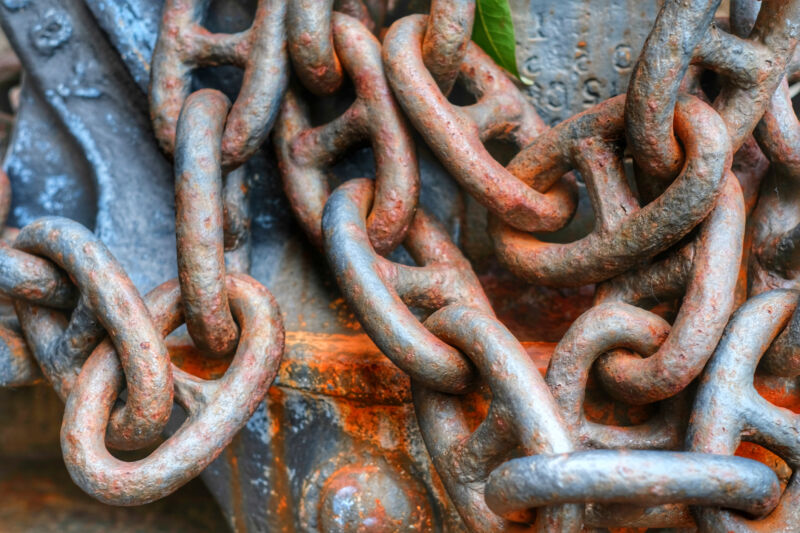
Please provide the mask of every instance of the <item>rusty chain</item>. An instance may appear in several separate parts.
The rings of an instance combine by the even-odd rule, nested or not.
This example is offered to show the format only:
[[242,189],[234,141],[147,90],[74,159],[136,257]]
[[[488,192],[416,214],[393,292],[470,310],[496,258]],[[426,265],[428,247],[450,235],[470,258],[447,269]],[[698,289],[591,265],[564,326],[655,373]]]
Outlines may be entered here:
[[[152,64],[150,107],[154,134],[174,162],[178,276],[142,297],[104,243],[77,222],[51,217],[5,233],[0,248],[0,292],[11,300],[20,326],[0,324],[0,338],[11,348],[0,366],[0,383],[7,386],[30,383],[40,371],[66,404],[61,434],[63,457],[74,482],[106,504],[135,505],[161,498],[197,475],[221,453],[258,407],[277,374],[284,344],[281,312],[269,291],[249,275],[248,161],[271,134],[286,197],[311,244],[322,251],[348,305],[381,352],[410,377],[416,421],[439,479],[468,530],[580,531],[586,527],[696,527],[704,531],[788,531],[800,529],[798,476],[782,482],[771,467],[738,454],[742,440],[759,444],[794,469],[800,466],[799,416],[760,395],[764,382],[788,383],[800,376],[798,137],[800,131],[788,90],[798,70],[792,59],[800,32],[800,1],[734,1],[730,23],[713,19],[721,1],[665,1],[639,57],[626,94],[612,97],[548,129],[510,77],[470,40],[476,4],[465,0],[432,0],[429,15],[410,14],[383,28],[386,7],[355,1],[258,0],[251,28],[236,34],[215,34],[202,27],[205,1],[167,0]],[[596,284],[594,305],[577,319],[558,343],[543,376],[513,333],[497,317],[473,267],[443,226],[420,205],[420,169],[412,127],[461,187],[487,210],[489,240],[499,263],[526,283],[562,287]],[[201,380],[172,364],[164,339],[184,322],[195,346],[207,357],[230,364],[219,380]],[[245,71],[234,103],[216,89],[191,90],[193,68],[231,64]],[[375,176],[332,184],[328,171],[346,153],[365,143],[372,148]],[[616,408],[645,405],[649,416],[625,424],[599,420],[585,407],[592,379]],[[551,242],[575,213],[578,187],[585,187],[594,213],[594,227],[573,242]],[[308,94],[345,97],[351,85],[355,99],[337,118],[315,126]],[[182,426],[141,460],[122,462],[108,449],[137,450],[157,443],[176,401],[186,416]],[[504,140],[516,150],[508,165],[500,164],[484,145]],[[9,214],[10,186],[4,174],[0,178],[0,222]],[[475,103],[455,106],[448,98],[457,84]],[[299,83],[289,82],[290,62]]]
[[[102,502],[118,505],[138,505],[164,497],[197,475],[220,454],[254,412],[275,377],[283,353],[284,333],[279,307],[265,287],[242,272],[248,269],[249,222],[246,171],[240,167],[260,146],[270,130],[287,81],[282,2],[260,3],[252,29],[237,35],[212,34],[200,26],[202,3],[175,1],[165,6],[159,41],[154,57],[151,102],[154,129],[165,150],[175,157],[176,230],[179,278],[165,282],[143,300],[126,273],[100,240],[80,224],[66,219],[43,218],[24,227],[0,252],[3,292],[11,298],[28,346],[43,374],[66,404],[61,434],[63,458],[75,483]],[[210,358],[225,357],[235,352],[223,377],[211,381],[192,376],[171,364],[164,338],[184,322],[197,347]],[[222,61],[244,67],[247,80],[233,106],[220,91],[202,90],[189,94],[192,68]],[[157,443],[172,413],[174,399],[184,409],[185,421],[173,435],[143,458],[133,462],[118,460],[107,449],[136,450]],[[19,366],[17,354],[8,366]],[[14,331],[2,329],[13,340]]]

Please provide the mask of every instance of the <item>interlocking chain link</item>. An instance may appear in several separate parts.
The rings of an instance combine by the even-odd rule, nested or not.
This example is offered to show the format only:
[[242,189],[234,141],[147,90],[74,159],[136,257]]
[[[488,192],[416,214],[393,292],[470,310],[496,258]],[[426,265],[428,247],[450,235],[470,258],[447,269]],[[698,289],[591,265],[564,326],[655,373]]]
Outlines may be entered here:
[[283,104],[275,135],[276,150],[287,196],[306,233],[317,246],[322,246],[321,227],[322,212],[329,194],[329,185],[324,170],[341,155],[358,144],[369,140],[374,151],[376,163],[376,197],[369,216],[368,224],[374,245],[382,254],[393,250],[402,240],[414,215],[419,193],[419,178],[416,154],[408,126],[401,114],[383,74],[379,42],[360,22],[344,14],[333,13],[333,36],[337,53],[355,85],[357,99],[344,113],[329,123],[313,128],[297,92],[290,90]]
[[[225,279],[232,311],[241,331],[236,353],[224,376],[214,381],[200,379],[172,366],[176,399],[189,416],[181,428],[144,459],[133,462],[116,459],[106,448],[103,438],[114,403],[123,387],[120,359],[107,341],[101,344],[86,361],[67,401],[61,435],[65,463],[76,483],[88,493],[103,502],[118,505],[140,505],[165,496],[196,476],[221,453],[254,412],[275,377],[283,351],[283,325],[278,306],[270,294],[260,283],[243,274],[230,274]],[[162,338],[183,322],[180,287],[175,280],[171,280],[153,290],[146,298],[147,309]]]
[[644,47],[632,74],[625,111],[633,157],[649,179],[668,184],[684,164],[683,151],[673,132],[673,115],[680,84],[691,62],[718,72],[726,78],[713,105],[727,125],[733,151],[737,150],[752,131],[763,113],[782,77],[787,62],[792,55],[799,36],[800,1],[764,0],[750,39],[744,39],[723,31],[712,20],[721,0],[705,0],[698,2],[665,2]]
[[345,297],[366,331],[387,357],[421,384],[443,392],[463,392],[472,384],[474,377],[471,366],[458,351],[429,332],[412,313],[408,306],[419,306],[433,311],[456,303],[481,309],[492,314],[490,305],[470,265],[439,224],[419,209],[403,244],[420,267],[410,267],[392,262],[378,255],[370,243],[363,219],[373,197],[371,181],[351,180],[339,187],[326,206],[323,224],[326,251],[332,268]]
[[150,107],[154,131],[165,152],[172,154],[175,148],[178,117],[191,89],[191,71],[197,67],[227,64],[238,66],[244,70],[242,86],[226,120],[222,141],[222,165],[227,171],[235,168],[250,158],[266,139],[277,113],[288,79],[287,57],[284,24],[286,4],[283,0],[259,0],[253,23],[248,30],[235,34],[214,34],[202,27],[205,2],[198,0],[170,0],[165,3],[158,41],[153,54],[150,95]]
[[[383,28],[387,7],[353,1],[258,0],[251,28],[237,34],[215,34],[202,27],[206,1],[167,0],[152,66],[150,103],[155,135],[174,160],[178,275],[142,297],[107,248],[87,229],[66,219],[46,218],[3,234],[8,243],[0,244],[0,292],[12,299],[22,334],[0,323],[0,337],[11,355],[0,363],[0,383],[14,385],[36,379],[37,366],[66,403],[61,439],[65,462],[75,483],[103,502],[121,505],[143,504],[170,493],[211,464],[253,413],[277,374],[284,343],[281,313],[268,290],[245,273],[249,267],[249,159],[264,144],[276,118],[273,142],[286,195],[310,243],[323,252],[342,294],[369,337],[394,364],[409,375],[419,429],[439,479],[468,530],[580,531],[586,527],[697,527],[705,531],[796,530],[800,525],[798,476],[792,476],[784,489],[772,468],[737,455],[741,441],[756,442],[795,469],[800,467],[799,415],[771,403],[757,391],[763,379],[788,389],[800,373],[799,266],[798,123],[788,91],[800,61],[793,61],[800,25],[800,1],[733,1],[730,34],[714,17],[721,0],[665,1],[634,69],[627,95],[614,96],[548,129],[509,76],[470,40],[476,5],[468,0],[433,0],[428,15],[410,14]],[[471,264],[438,221],[419,206],[420,176],[412,127],[459,184],[488,211],[488,235],[500,263],[525,282],[562,288],[596,283],[594,304],[573,323],[556,347],[543,377],[515,335],[498,319]],[[231,360],[223,378],[205,381],[172,365],[163,339],[184,322],[197,348],[206,356]],[[233,104],[217,89],[191,90],[193,69],[228,64],[244,69],[243,83]],[[328,173],[341,157],[366,142],[372,149],[376,175],[332,185]],[[572,242],[551,242],[575,214],[578,187],[585,187],[596,219],[588,234]],[[176,401],[186,412],[185,423],[145,458],[129,463],[115,458],[108,449],[139,449],[156,443]],[[646,416],[624,422],[600,420],[586,406],[593,381],[612,409],[646,405]],[[343,99],[351,85],[356,97],[341,115],[316,125],[307,94]],[[484,145],[493,139],[509,142],[517,152],[506,166],[497,161]],[[0,222],[9,214],[10,185],[0,174]],[[459,107],[447,98],[459,84],[476,102]],[[417,266],[397,262],[401,245]],[[290,58],[299,83],[288,83]]]
[[[758,363],[765,350],[788,321],[797,304],[798,295],[795,291],[775,290],[756,297],[744,304],[732,319],[700,382],[686,439],[687,447],[694,451],[718,455],[733,454],[743,439],[758,443],[778,453],[794,470],[798,467],[800,456],[797,434],[800,429],[800,416],[769,403],[753,387],[753,377]],[[776,507],[771,506],[754,515],[758,517],[765,515],[762,520],[754,520],[722,509],[699,508],[694,511],[699,525],[710,530],[739,531],[786,531],[796,528],[799,520],[800,478],[792,476]]]
[[[280,312],[268,290],[247,275],[226,273],[226,259],[234,271],[248,269],[249,213],[244,172],[234,169],[248,159],[267,136],[287,81],[282,2],[262,2],[252,27],[241,35],[213,35],[199,26],[202,4],[177,1],[168,3],[153,64],[152,101],[155,130],[166,150],[175,157],[176,217],[179,279],[166,282],[142,300],[124,270],[103,244],[89,230],[67,219],[43,218],[24,227],[9,246],[0,246],[1,290],[10,297],[34,359],[67,406],[61,431],[63,457],[74,482],[103,502],[119,505],[143,504],[167,495],[203,471],[221,452],[251,416],[274,379],[283,351],[284,334]],[[225,376],[211,382],[189,375],[171,364],[164,338],[185,320],[199,349],[210,357],[223,357],[235,351]],[[246,71],[242,90],[232,107],[221,92],[205,89],[189,95],[190,69],[222,61],[242,66]],[[152,453],[133,463],[116,459],[107,448],[135,450],[152,444],[160,437],[172,412],[174,398],[188,415],[182,426]],[[29,372],[4,362],[3,371]],[[3,329],[4,341],[12,344],[14,332]],[[4,218],[7,210],[7,186],[3,188]]]
[[238,340],[238,331],[229,306],[225,280],[224,238],[221,157],[220,149],[226,115],[230,106],[227,97],[217,90],[200,90],[187,97],[178,121],[175,165],[176,231],[179,277],[187,328],[198,347],[204,352],[222,357],[232,352]]
[[171,412],[173,395],[172,378],[168,352],[160,334],[154,327],[141,298],[124,271],[103,244],[89,231],[75,222],[54,217],[41,219],[23,228],[15,241],[15,247],[26,252],[49,258],[69,273],[81,292],[81,298],[67,325],[60,312],[34,306],[21,300],[15,300],[15,307],[24,333],[45,374],[63,400],[68,399],[85,360],[108,332],[125,373],[128,396],[126,402],[112,413],[108,438],[111,445],[123,449],[136,449],[155,441],[166,424]]
[[615,278],[597,289],[596,302],[620,301],[637,306],[647,300],[658,302],[684,294],[680,309],[674,320],[669,334],[656,351],[644,359],[626,353],[610,354],[602,357],[597,367],[599,377],[611,394],[628,403],[639,404],[665,399],[684,389],[702,370],[716,346],[733,309],[744,235],[745,217],[741,191],[735,176],[728,171],[723,189],[711,214],[706,218],[692,242],[676,250],[666,259]]
[[535,111],[500,68],[473,43],[468,46],[461,72],[469,89],[477,98],[477,103],[461,108],[450,104],[425,66],[422,47],[427,20],[424,16],[409,16],[393,24],[385,36],[383,52],[387,75],[393,90],[409,119],[434,153],[450,173],[466,190],[491,211],[513,226],[526,231],[553,231],[563,226],[574,212],[574,190],[568,180],[558,183],[549,191],[545,191],[560,175],[545,184],[531,183],[518,179],[493,158],[482,144],[489,139],[506,139],[521,148],[535,139],[546,128]]
[[677,103],[675,126],[686,148],[687,163],[673,183],[657,198],[640,209],[626,179],[618,143],[623,135],[623,110],[625,98],[621,96],[609,100],[556,126],[538,137],[509,163],[512,173],[520,179],[547,188],[555,179],[574,168],[580,171],[586,183],[595,213],[595,228],[589,235],[572,243],[548,243],[532,235],[493,221],[491,231],[499,259],[519,277],[535,283],[559,286],[573,286],[606,280],[661,252],[681,239],[709,213],[724,181],[724,171],[730,164],[730,146],[720,117],[704,103],[692,96],[682,96]]

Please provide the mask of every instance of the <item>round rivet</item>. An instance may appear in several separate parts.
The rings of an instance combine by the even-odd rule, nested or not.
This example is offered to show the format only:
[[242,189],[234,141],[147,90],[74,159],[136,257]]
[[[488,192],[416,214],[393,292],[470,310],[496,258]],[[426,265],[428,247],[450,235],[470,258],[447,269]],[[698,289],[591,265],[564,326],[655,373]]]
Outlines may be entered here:
[[327,480],[323,488],[320,502],[318,522],[320,531],[327,533],[377,533],[403,531],[428,531],[432,529],[431,508],[424,487],[414,480],[397,473],[387,471],[376,464],[363,464],[343,466]]

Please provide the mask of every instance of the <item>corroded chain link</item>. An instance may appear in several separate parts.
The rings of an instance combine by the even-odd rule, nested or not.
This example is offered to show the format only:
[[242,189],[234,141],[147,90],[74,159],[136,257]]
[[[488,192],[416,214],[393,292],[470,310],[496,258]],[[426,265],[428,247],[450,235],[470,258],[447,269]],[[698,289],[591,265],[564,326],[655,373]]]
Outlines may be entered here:
[[460,108],[449,103],[426,68],[422,48],[427,19],[422,16],[410,16],[396,22],[386,34],[383,53],[388,77],[397,98],[413,125],[452,176],[473,196],[509,224],[527,231],[552,231],[563,226],[574,211],[574,191],[566,179],[546,191],[560,175],[545,184],[537,184],[518,179],[493,158],[483,146],[484,141],[495,138],[508,140],[520,148],[534,140],[546,127],[531,106],[499,67],[473,43],[468,46],[461,73],[470,91],[478,98],[475,104]]
[[675,125],[686,147],[687,164],[672,184],[657,198],[640,209],[626,179],[618,143],[623,135],[623,115],[624,97],[616,97],[565,121],[538,137],[508,164],[518,179],[548,187],[559,176],[576,167],[585,179],[595,214],[595,227],[589,235],[572,243],[548,243],[534,236],[494,221],[492,231],[498,257],[517,275],[532,282],[560,286],[567,286],[604,281],[663,251],[681,239],[709,213],[724,181],[724,171],[730,163],[730,146],[721,120],[707,105],[694,97],[686,96],[677,102]]
[[[118,505],[142,504],[167,495],[197,475],[219,455],[254,412],[275,377],[283,351],[284,334],[280,312],[269,291],[248,275],[226,273],[226,258],[234,271],[247,269],[248,214],[246,184],[241,165],[259,148],[270,129],[287,81],[282,2],[260,3],[252,29],[234,36],[212,34],[200,27],[200,4],[176,1],[165,6],[162,31],[153,61],[152,99],[154,128],[164,147],[175,158],[176,224],[179,279],[166,282],[142,299],[119,263],[94,235],[75,221],[46,217],[22,228],[12,246],[1,247],[2,291],[13,299],[20,326],[38,366],[66,404],[61,436],[64,459],[74,482],[101,501]],[[236,351],[221,379],[207,382],[172,366],[164,338],[185,320],[189,331],[202,353],[220,358]],[[233,107],[219,90],[202,90],[189,94],[190,68],[223,61],[246,68],[244,85]],[[107,449],[137,450],[157,442],[171,415],[175,399],[187,414],[184,424],[151,454],[133,463],[117,459]],[[15,368],[19,354],[2,368],[28,375],[28,368]],[[8,383],[19,384],[19,375]]]
[[[145,458],[134,462],[117,459],[107,449],[103,439],[115,401],[124,386],[120,360],[108,342],[101,343],[84,364],[67,401],[61,435],[64,458],[73,480],[87,492],[102,501],[117,505],[134,505],[146,503],[167,495],[197,475],[220,454],[254,412],[275,377],[283,350],[283,326],[278,307],[271,295],[262,285],[244,274],[230,274],[225,279],[232,311],[241,331],[235,355],[225,375],[216,380],[202,380],[172,366],[176,399],[186,412],[188,418],[181,428]],[[181,292],[177,281],[171,280],[153,290],[146,298],[147,310],[160,335],[165,336],[182,323]]]
[[[729,455],[734,453],[742,439],[758,443],[778,453],[793,469],[797,468],[800,450],[797,439],[799,416],[769,403],[753,388],[753,377],[760,358],[780,330],[784,328],[796,306],[798,295],[795,291],[775,290],[756,297],[744,304],[732,319],[700,382],[686,439],[687,446],[694,451],[712,454]],[[754,515],[762,519],[756,520],[723,509],[697,508],[694,512],[699,525],[710,530],[741,531],[786,531],[796,528],[798,523],[798,499],[800,495],[800,480],[794,475],[784,490],[779,501]]]
[[[106,504],[135,505],[161,498],[200,473],[220,454],[255,411],[277,374],[285,342],[280,311],[269,291],[249,275],[249,160],[264,144],[276,120],[273,142],[286,196],[311,245],[322,251],[348,305],[379,350],[409,377],[418,428],[439,480],[468,530],[580,531],[587,527],[697,527],[704,531],[796,530],[800,528],[798,475],[784,484],[769,466],[740,454],[745,440],[767,448],[792,469],[800,468],[799,415],[773,404],[761,393],[771,385],[787,390],[800,373],[798,147],[800,131],[789,93],[800,21],[800,1],[733,2],[729,34],[714,17],[721,0],[664,2],[634,69],[627,94],[612,97],[548,129],[510,77],[470,40],[476,5],[467,0],[433,0],[428,15],[410,14],[383,28],[387,7],[363,1],[258,0],[251,27],[236,34],[213,33],[202,27],[207,1],[167,0],[152,64],[150,103],[154,134],[174,162],[178,276],[141,297],[126,273],[101,241],[74,221],[48,217],[4,234],[9,243],[0,244],[0,291],[12,300],[22,333],[0,324],[9,357],[0,362],[0,384],[17,385],[36,379],[37,367],[67,405],[60,435],[65,462],[75,483]],[[487,238],[500,264],[525,282],[561,288],[596,284],[594,303],[565,331],[543,375],[515,335],[498,318],[473,266],[436,218],[420,206],[420,172],[412,126],[457,183],[487,209]],[[221,379],[205,380],[172,365],[164,339],[183,323],[202,355],[229,363]],[[234,102],[216,89],[191,90],[193,69],[226,64],[242,68],[244,81]],[[372,147],[375,175],[333,184],[328,174],[338,159],[365,143]],[[594,227],[573,242],[555,242],[553,235],[572,219],[583,186],[594,211]],[[126,463],[108,449],[136,450],[156,444],[176,403],[186,412],[183,425],[143,459]],[[324,124],[315,123],[309,94],[343,99],[355,94],[346,110]],[[644,406],[646,416],[600,418],[591,412],[591,381],[613,411]],[[511,143],[516,154],[503,166],[485,147],[493,139]],[[10,185],[0,174],[0,222],[8,213]],[[458,83],[476,101],[456,106],[448,98]],[[299,83],[288,82],[290,60]]]
[[618,301],[638,306],[650,300],[651,305],[683,294],[681,307],[673,321],[670,332],[656,351],[644,359],[625,353],[604,355],[597,367],[599,377],[611,394],[626,402],[635,404],[648,403],[670,397],[682,390],[701,372],[718,341],[733,309],[745,226],[744,206],[738,182],[731,172],[727,172],[725,184],[712,212],[703,223],[692,242],[672,252],[669,257],[641,269],[628,272],[598,287],[596,302]]
[[376,195],[368,220],[371,238],[377,249],[383,253],[393,250],[402,240],[414,215],[419,195],[419,177],[416,154],[409,129],[400,112],[384,76],[380,53],[380,43],[360,22],[344,14],[333,13],[333,36],[336,50],[347,72],[355,84],[356,100],[344,113],[329,123],[311,128],[308,114],[296,90],[290,90],[283,104],[275,136],[275,142],[286,193],[297,217],[315,245],[322,246],[321,225],[322,213],[330,191],[325,170],[341,155],[364,141],[370,141],[376,160]]
[[171,0],[165,4],[158,42],[153,57],[150,97],[150,105],[154,131],[165,151],[171,155],[175,150],[176,134],[179,115],[191,90],[191,73],[194,67],[224,64],[236,65],[244,70],[242,88],[226,119],[222,142],[222,164],[225,169],[233,169],[251,157],[266,139],[276,115],[288,80],[287,57],[284,35],[285,2],[281,0],[262,0],[258,2],[253,23],[249,29],[237,34],[214,34],[202,27],[205,2],[197,0]]
[[650,179],[669,183],[683,165],[683,151],[673,132],[673,113],[681,82],[691,62],[718,72],[726,78],[713,105],[726,124],[734,152],[738,149],[753,129],[763,113],[782,77],[785,67],[797,44],[800,3],[764,0],[749,39],[738,37],[722,30],[712,21],[720,0],[709,0],[698,2],[665,2],[644,47],[632,74],[625,111],[633,157]]

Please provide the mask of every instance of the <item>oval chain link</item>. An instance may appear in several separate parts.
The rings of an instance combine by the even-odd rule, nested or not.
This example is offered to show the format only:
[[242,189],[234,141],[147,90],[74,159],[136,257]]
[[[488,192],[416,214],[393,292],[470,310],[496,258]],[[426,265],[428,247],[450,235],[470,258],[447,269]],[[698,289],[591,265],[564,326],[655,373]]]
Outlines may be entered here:
[[284,101],[275,134],[275,145],[286,194],[298,219],[312,242],[318,247],[322,247],[321,224],[322,213],[329,194],[328,179],[325,170],[344,153],[367,140],[371,143],[376,165],[376,196],[368,221],[371,239],[380,253],[387,253],[395,248],[404,237],[413,218],[419,195],[419,175],[416,153],[409,129],[384,77],[379,42],[360,22],[344,14],[333,13],[333,34],[335,47],[345,69],[355,84],[356,100],[344,113],[332,121],[317,127],[311,128],[307,111],[296,89],[290,89]]
[[680,174],[660,196],[641,208],[626,178],[619,144],[624,136],[624,96],[615,97],[565,121],[539,136],[508,164],[511,173],[527,183],[546,188],[563,174],[573,169],[579,170],[585,182],[595,215],[594,230],[582,239],[569,243],[550,243],[491,218],[490,228],[498,258],[517,276],[532,283],[556,286],[577,286],[609,279],[658,254],[677,242],[709,214],[722,187],[725,173],[731,162],[730,146],[722,120],[710,107],[695,97],[682,94],[677,103],[675,126],[687,152],[687,160]]
[[721,0],[704,0],[695,2],[665,2],[646,41],[631,76],[625,113],[631,152],[637,164],[649,179],[668,185],[684,164],[683,150],[673,131],[673,118],[681,82],[690,64],[696,64],[715,71],[726,78],[713,104],[726,124],[735,153],[758,122],[783,75],[787,62],[793,53],[799,36],[800,1],[764,0],[750,38],[741,38],[724,31],[712,21]]
[[265,140],[271,129],[288,82],[288,63],[285,39],[286,2],[282,0],[259,0],[251,27],[243,32],[233,34],[213,33],[202,26],[206,2],[199,0],[167,0],[164,6],[161,24],[151,66],[150,109],[154,132],[164,151],[169,155],[174,154],[178,119],[185,102],[191,91],[192,72],[195,68],[227,64],[239,67],[244,71],[242,85],[226,119],[222,142],[222,167],[229,171],[239,166],[252,156]]
[[517,178],[490,155],[482,143],[492,139],[505,139],[521,149],[544,131],[545,126],[532,107],[499,67],[473,43],[468,44],[465,60],[461,65],[461,74],[470,92],[477,97],[476,103],[463,107],[455,106],[449,102],[426,67],[422,49],[427,21],[425,16],[408,16],[394,23],[385,36],[383,54],[387,77],[400,104],[411,122],[446,169],[472,196],[512,226],[527,231],[553,231],[562,227],[573,214],[575,207],[575,188],[569,179],[557,183],[558,176],[546,183],[533,183]]
[[[100,344],[84,364],[67,401],[61,432],[61,442],[65,462],[73,480],[86,492],[103,502],[115,505],[140,505],[166,496],[199,474],[217,457],[249,419],[263,398],[276,375],[284,346],[284,334],[280,311],[271,294],[261,284],[244,274],[229,274],[225,279],[232,311],[242,330],[233,360],[223,376],[215,380],[202,380],[173,366],[175,398],[187,414],[187,420],[177,431],[144,459],[132,462],[117,459],[109,453],[103,439],[115,401],[123,386],[122,360],[108,341]],[[144,300],[160,336],[164,337],[183,322],[181,287],[175,279],[155,288]]]
[[[796,436],[800,430],[800,415],[770,403],[754,389],[753,380],[757,365],[767,347],[788,322],[797,305],[798,292],[785,290],[775,290],[753,297],[735,313],[700,381],[686,438],[686,447],[692,451],[720,455],[733,455],[742,440],[754,442],[775,452],[795,470],[800,466],[800,445]],[[755,514],[764,518],[757,520],[726,510],[711,508],[696,508],[694,512],[698,525],[708,530],[719,531],[788,531],[794,529],[800,521],[800,478],[793,474],[776,507]]]
[[670,333],[656,351],[644,359],[625,353],[614,353],[602,356],[597,366],[598,376],[612,395],[628,403],[641,404],[661,400],[677,394],[699,375],[714,350],[733,310],[745,229],[745,217],[742,193],[735,176],[728,171],[723,190],[711,214],[706,218],[692,242],[676,250],[667,258],[642,269],[631,271],[600,286],[596,295],[596,302],[620,301],[639,306],[645,298],[655,303],[682,295],[681,307],[672,324]]

